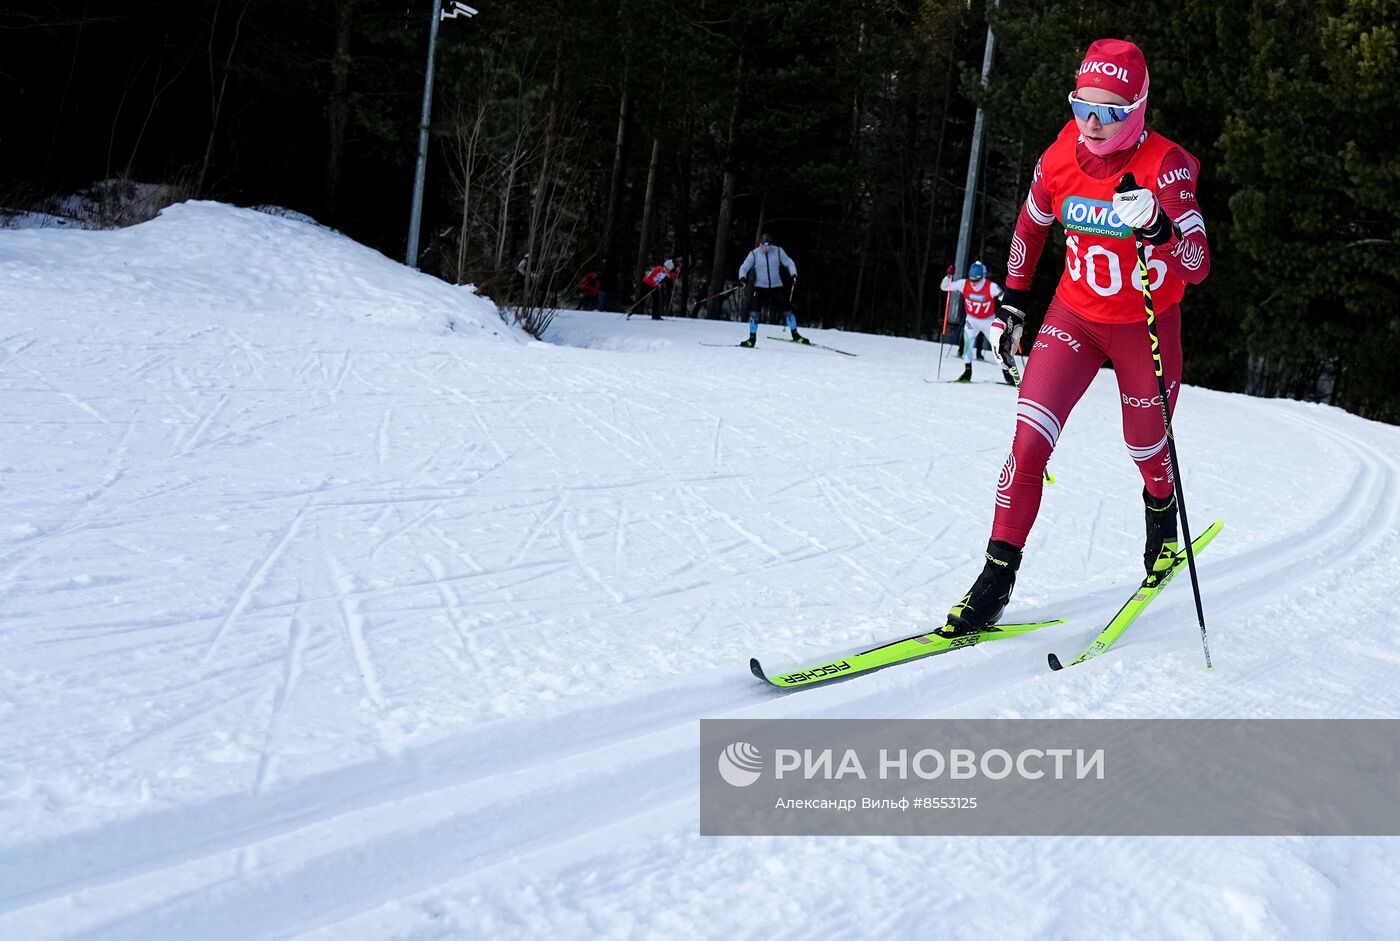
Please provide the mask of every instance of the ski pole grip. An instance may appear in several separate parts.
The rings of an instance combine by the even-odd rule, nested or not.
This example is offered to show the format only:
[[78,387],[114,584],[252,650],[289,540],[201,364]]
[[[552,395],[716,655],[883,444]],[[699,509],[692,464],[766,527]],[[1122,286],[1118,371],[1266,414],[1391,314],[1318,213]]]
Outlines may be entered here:
[[1115,192],[1125,192],[1134,189],[1138,186],[1133,173],[1130,171],[1123,175]]

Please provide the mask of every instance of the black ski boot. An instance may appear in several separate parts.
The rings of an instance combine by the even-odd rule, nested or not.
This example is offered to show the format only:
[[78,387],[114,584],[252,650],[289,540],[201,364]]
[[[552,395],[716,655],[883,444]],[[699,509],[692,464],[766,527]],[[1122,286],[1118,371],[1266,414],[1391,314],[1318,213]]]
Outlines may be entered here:
[[946,637],[956,637],[987,630],[999,620],[1009,600],[1015,584],[1015,576],[1021,562],[1022,550],[1006,542],[993,540],[988,543],[984,568],[969,591],[948,613],[947,622],[938,633]]
[[1180,550],[1178,535],[1175,492],[1162,499],[1153,498],[1145,488],[1142,495],[1145,504],[1146,536],[1144,563],[1147,575],[1145,584],[1152,585],[1170,568],[1174,557]]
[[971,363],[966,363],[964,372],[959,378],[953,381],[959,383],[972,383],[972,367]]
[[791,340],[799,344],[810,345],[810,341],[804,337],[801,336],[796,329],[791,329]]
[[755,348],[756,335],[750,333],[750,336],[745,340],[738,344],[740,347]]
[[1017,385],[1016,379],[1009,370],[1003,369],[1004,380],[1006,384],[1013,387]]

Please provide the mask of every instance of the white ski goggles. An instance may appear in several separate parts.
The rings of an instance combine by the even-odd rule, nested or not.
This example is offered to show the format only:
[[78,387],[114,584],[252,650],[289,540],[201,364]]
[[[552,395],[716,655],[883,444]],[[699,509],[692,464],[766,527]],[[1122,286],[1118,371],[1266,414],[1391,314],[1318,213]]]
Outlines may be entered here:
[[1121,105],[1107,104],[1084,101],[1071,92],[1068,96],[1068,101],[1075,116],[1083,121],[1092,116],[1097,118],[1101,124],[1111,124],[1126,120],[1132,112],[1147,102],[1145,97],[1137,102],[1130,105]]

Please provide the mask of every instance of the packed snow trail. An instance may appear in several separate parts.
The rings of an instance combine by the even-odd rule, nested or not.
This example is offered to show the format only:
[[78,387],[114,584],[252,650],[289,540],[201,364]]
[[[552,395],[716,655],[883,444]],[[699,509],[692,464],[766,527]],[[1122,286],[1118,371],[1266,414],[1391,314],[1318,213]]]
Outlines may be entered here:
[[937,348],[917,341],[803,330],[858,359],[761,341],[755,350],[700,346],[741,339],[745,325],[561,312],[545,344],[503,326],[490,305],[308,224],[202,203],[119,233],[0,231],[0,408],[5,426],[0,461],[0,937],[643,937],[673,931],[713,937],[902,936],[1245,937],[1390,935],[1400,852],[1386,839],[703,839],[697,836],[697,720],[722,717],[1393,717],[1400,713],[1400,646],[1387,600],[1400,555],[1399,431],[1324,407],[1186,389],[1176,429],[1194,519],[1229,521],[1200,568],[1216,673],[1204,673],[1190,590],[1177,583],[1105,657],[1055,676],[1044,655],[1088,642],[1140,575],[1140,480],[1122,445],[1114,384],[1097,382],[1067,425],[1009,618],[1070,617],[1056,628],[784,698],[748,675],[750,655],[779,670],[932,627],[974,576],[989,528],[993,485],[1014,428],[1014,391],[996,384],[928,384]]

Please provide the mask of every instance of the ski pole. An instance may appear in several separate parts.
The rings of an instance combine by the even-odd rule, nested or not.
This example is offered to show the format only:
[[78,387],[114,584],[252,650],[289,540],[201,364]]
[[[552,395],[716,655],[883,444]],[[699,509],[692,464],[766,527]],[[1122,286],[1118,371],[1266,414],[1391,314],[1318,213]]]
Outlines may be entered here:
[[945,292],[945,311],[939,338],[940,357],[936,374],[941,381],[941,364],[944,358],[946,352],[944,343],[950,310],[952,291]]
[[660,287],[659,283],[658,285],[644,295],[630,307],[628,309],[626,319],[630,319],[630,317],[637,307],[643,303],[655,293]]
[[744,284],[741,284],[713,294],[696,301],[696,305],[704,304],[713,299],[724,297],[737,291],[743,288]]
[[[1165,381],[1150,284],[1150,274],[1147,264],[1145,247],[1142,238],[1135,233],[1135,244],[1151,348],[1160,399],[1170,463],[1192,585],[1201,638],[1207,669],[1213,669],[1208,642],[1207,632],[1184,496],[1184,486],[1177,456]],[[1133,175],[1130,171],[1121,178],[1118,191],[1122,192],[1138,187]]]
[[700,317],[702,314],[702,309],[710,301],[717,298],[725,298],[742,289],[746,285],[741,284],[696,300],[692,306],[692,317]]

